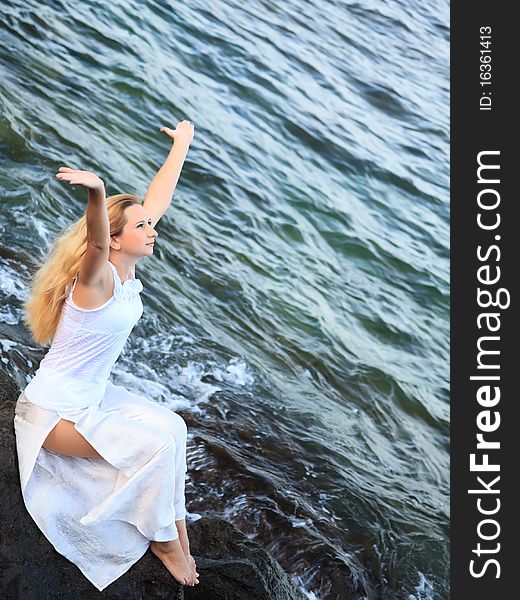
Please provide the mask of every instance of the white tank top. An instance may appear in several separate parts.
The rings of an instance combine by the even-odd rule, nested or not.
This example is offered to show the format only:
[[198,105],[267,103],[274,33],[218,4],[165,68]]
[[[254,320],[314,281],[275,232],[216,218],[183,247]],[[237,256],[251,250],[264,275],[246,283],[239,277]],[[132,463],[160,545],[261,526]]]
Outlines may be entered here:
[[75,305],[72,298],[78,275],[74,279],[69,295],[64,302],[59,324],[50,348],[41,361],[38,369],[24,391],[29,401],[43,408],[57,411],[60,413],[73,412],[101,402],[113,366],[118,358],[131,331],[142,315],[143,307],[140,296],[143,286],[139,279],[129,279],[122,284],[114,264],[108,261],[113,271],[114,281],[114,291],[112,297],[100,307],[93,309],[82,309]]

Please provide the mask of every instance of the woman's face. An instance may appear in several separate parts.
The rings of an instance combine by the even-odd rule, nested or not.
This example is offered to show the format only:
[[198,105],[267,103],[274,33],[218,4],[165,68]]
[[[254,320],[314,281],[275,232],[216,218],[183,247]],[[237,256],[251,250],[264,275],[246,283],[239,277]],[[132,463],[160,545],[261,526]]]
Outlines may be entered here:
[[124,212],[128,223],[124,225],[122,234],[116,237],[112,236],[120,245],[120,250],[127,254],[133,255],[137,257],[141,257],[153,254],[154,245],[150,243],[155,242],[155,237],[158,235],[155,229],[151,227],[151,221],[142,205],[132,204],[126,208]]

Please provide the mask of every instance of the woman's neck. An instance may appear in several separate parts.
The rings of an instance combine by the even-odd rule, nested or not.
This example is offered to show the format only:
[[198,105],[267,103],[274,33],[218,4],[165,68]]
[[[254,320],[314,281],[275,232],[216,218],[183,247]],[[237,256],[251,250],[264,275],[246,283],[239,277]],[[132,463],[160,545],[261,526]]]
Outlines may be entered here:
[[116,262],[111,256],[108,260],[109,260],[116,269],[120,278],[122,283],[130,279],[135,279],[134,274],[135,263]]

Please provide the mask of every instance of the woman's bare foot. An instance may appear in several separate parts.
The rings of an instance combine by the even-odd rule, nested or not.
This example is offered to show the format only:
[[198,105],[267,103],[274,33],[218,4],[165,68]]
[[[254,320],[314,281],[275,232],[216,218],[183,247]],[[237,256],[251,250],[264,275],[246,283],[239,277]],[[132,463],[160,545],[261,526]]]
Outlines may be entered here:
[[178,537],[175,541],[163,542],[151,541],[150,550],[161,560],[167,569],[178,582],[182,585],[194,585],[199,583],[191,564],[189,562],[181,546]]
[[199,574],[196,569],[197,569],[196,564],[194,558],[191,554],[187,554],[186,557],[190,566],[192,570],[193,575],[194,575],[198,583],[198,579]]
[[195,578],[199,576],[199,574],[197,571],[196,563],[194,557],[190,553],[188,534],[187,533],[185,519],[175,520],[175,522],[179,535],[179,539],[181,546],[188,561],[192,569]]

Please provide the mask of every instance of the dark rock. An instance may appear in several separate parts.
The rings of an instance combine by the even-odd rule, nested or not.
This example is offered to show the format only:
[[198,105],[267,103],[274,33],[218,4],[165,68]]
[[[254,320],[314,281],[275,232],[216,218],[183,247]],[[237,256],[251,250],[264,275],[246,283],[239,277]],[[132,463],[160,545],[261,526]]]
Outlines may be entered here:
[[191,552],[197,563],[200,583],[195,586],[185,588],[185,600],[211,600],[215,599],[238,600],[305,600],[306,596],[295,587],[273,557],[256,543],[250,540],[228,522],[222,519],[207,517],[194,522],[188,525]]
[[0,370],[0,499],[2,510],[0,545],[0,597],[4,600],[132,600],[178,599],[199,600],[305,600],[306,596],[294,586],[280,566],[271,555],[225,520],[215,517],[205,517],[187,524],[191,552],[197,563],[200,583],[193,587],[180,586],[153,553],[149,551],[122,576],[100,593],[74,564],[56,551],[34,522],[25,507],[21,493],[13,422],[15,402],[21,390],[10,377]]

